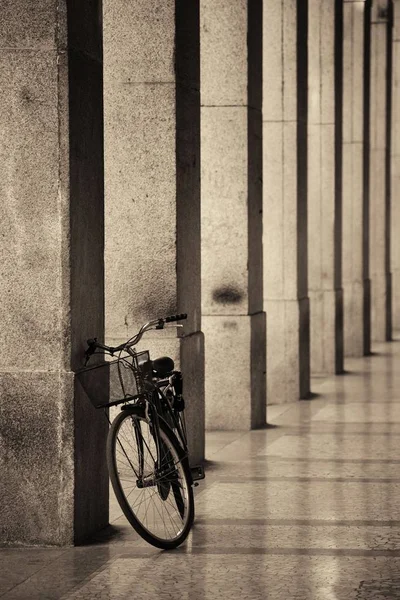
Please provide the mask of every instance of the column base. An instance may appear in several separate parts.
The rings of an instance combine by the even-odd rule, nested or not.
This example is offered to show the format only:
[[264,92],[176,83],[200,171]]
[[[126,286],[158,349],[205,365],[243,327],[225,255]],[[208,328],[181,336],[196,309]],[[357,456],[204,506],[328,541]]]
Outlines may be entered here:
[[0,452],[2,460],[2,484],[0,493],[2,541],[9,544],[70,546],[81,541],[108,524],[108,476],[106,464],[105,447],[108,425],[103,413],[94,409],[81,389],[76,386],[74,399],[74,373],[56,371],[28,372],[4,372],[0,374],[2,393],[1,421],[2,437]]
[[201,463],[205,457],[205,413],[204,390],[204,364],[205,360],[204,351],[204,334],[200,331],[181,338],[180,356],[181,354],[181,367],[184,379],[184,384],[183,393],[185,400],[185,416],[187,429],[189,452],[189,460],[192,465]]
[[309,298],[305,298],[298,300],[266,300],[265,304],[267,311],[267,404],[281,404],[295,401],[301,398],[308,398],[310,391],[310,359]]
[[400,269],[394,269],[392,273],[392,326],[394,330],[400,330]]
[[371,278],[371,340],[379,342],[389,341],[391,337],[391,273],[383,273],[381,274],[374,274]]
[[370,279],[364,279],[364,305],[363,309],[364,315],[364,324],[363,328],[364,332],[364,355],[368,356],[371,352],[371,283]]
[[265,388],[265,313],[261,312],[254,315],[222,316],[204,316],[202,322],[205,338],[205,389],[206,411],[206,430],[248,430],[265,425]]
[[344,365],[343,320],[343,293],[342,289],[321,290],[315,291],[309,290],[310,308],[311,319],[310,320],[310,347],[311,369],[311,374],[337,374],[343,372]]
[[344,348],[345,356],[350,357],[362,357],[365,353],[365,345],[368,338],[368,328],[364,318],[364,303],[369,303],[364,299],[369,290],[369,286],[364,282],[345,282],[343,287],[344,293]]

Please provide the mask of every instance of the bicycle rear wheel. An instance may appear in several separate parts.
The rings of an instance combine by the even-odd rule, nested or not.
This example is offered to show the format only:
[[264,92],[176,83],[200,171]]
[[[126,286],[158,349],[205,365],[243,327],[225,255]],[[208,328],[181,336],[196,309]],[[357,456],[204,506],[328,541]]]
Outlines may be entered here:
[[170,549],[177,547],[186,539],[194,520],[194,501],[188,462],[174,434],[164,422],[160,420],[160,456],[158,456],[155,440],[152,433],[152,426],[147,424],[143,407],[133,407],[120,412],[113,422],[107,440],[107,460],[110,479],[117,499],[127,519],[140,536],[149,543],[159,548]]

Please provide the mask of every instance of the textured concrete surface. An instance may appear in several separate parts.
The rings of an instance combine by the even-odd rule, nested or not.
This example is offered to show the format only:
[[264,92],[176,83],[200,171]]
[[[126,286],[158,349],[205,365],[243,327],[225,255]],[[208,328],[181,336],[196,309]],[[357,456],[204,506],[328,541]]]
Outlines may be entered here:
[[3,543],[58,544],[71,543],[73,539],[74,449],[73,410],[71,403],[72,393],[72,374],[63,383],[59,372],[17,372],[11,373],[2,373],[0,378],[2,399],[1,408],[1,435],[0,446],[2,481],[1,492],[2,509],[1,538]]
[[343,257],[342,268],[344,299],[344,349],[346,356],[362,356],[369,348],[369,324],[365,323],[366,318],[370,322],[370,311],[364,312],[364,296],[369,287],[364,281],[366,273],[365,267],[368,263],[367,248],[363,240],[365,236],[363,221],[366,208],[366,191],[363,184],[364,128],[364,27],[365,1],[356,2],[345,0],[343,4],[343,122],[342,131],[343,135],[342,208],[342,253]]
[[332,290],[309,291],[311,320],[313,324],[311,328],[311,353],[314,352],[317,356],[314,361],[311,361],[311,371],[315,374],[327,372],[342,373],[344,364],[343,343],[343,289]]
[[206,406],[206,430],[247,430],[252,428],[261,427],[265,424],[265,385],[261,387],[259,373],[263,373],[265,366],[265,313],[256,315],[226,316],[208,316],[204,318],[205,347],[207,360],[205,368]]
[[270,300],[266,301],[267,321],[267,331],[271,339],[281,339],[279,345],[267,344],[267,393],[268,405],[289,402],[291,398],[306,398],[309,393],[310,367],[309,344],[309,302],[307,297],[301,300]]
[[[213,2],[206,0],[201,0],[200,4],[201,26],[201,73],[202,77],[201,100],[202,105],[209,106],[246,106],[248,102],[247,79],[246,75],[248,66],[247,44],[248,24],[248,0],[238,0],[235,5],[227,0],[220,0]],[[255,4],[259,4],[258,0]],[[214,84],[218,81],[218,85]]]
[[[103,333],[103,185],[102,138],[103,134],[101,44],[97,3],[88,1],[73,6],[66,17],[66,2],[52,3],[46,1],[34,10],[24,2],[3,3],[0,31],[0,79],[2,91],[0,125],[2,132],[0,179],[0,197],[2,232],[0,245],[2,301],[0,309],[2,324],[0,379],[2,391],[1,454],[3,475],[0,498],[3,509],[1,519],[2,541],[12,544],[70,544],[107,523],[108,504],[103,455],[105,427],[96,414],[89,422],[80,418],[88,416],[88,400],[74,394],[73,371],[81,364],[86,339],[96,334],[101,340]],[[90,435],[93,441],[90,447],[84,443]],[[94,472],[101,482],[96,489]]]
[[390,265],[387,257],[390,244],[390,231],[388,225],[388,216],[390,197],[387,173],[389,156],[387,150],[389,141],[388,132],[388,114],[387,95],[388,91],[386,78],[390,67],[390,60],[387,49],[387,39],[390,34],[388,23],[388,2],[382,2],[372,6],[371,21],[370,111],[370,179],[369,183],[370,217],[369,227],[370,245],[371,310],[371,335],[373,340],[383,341],[391,338]]
[[106,337],[110,344],[123,342],[134,334],[144,322],[156,317],[185,312],[189,316],[180,332],[185,340],[181,342],[174,331],[149,333],[141,344],[141,349],[149,348],[153,357],[169,354],[183,369],[183,375],[189,377],[193,393],[187,400],[191,422],[188,427],[195,456],[202,457],[204,450],[204,408],[203,383],[204,361],[201,326],[200,291],[200,131],[199,62],[199,2],[189,4],[155,0],[130,3],[113,1],[104,2],[105,172],[106,235]]
[[307,3],[285,2],[268,2],[264,5],[263,28],[263,190],[263,240],[264,308],[267,314],[267,402],[291,402],[309,393],[309,319],[307,289],[307,40]]
[[394,329],[400,328],[400,242],[398,233],[400,226],[400,4],[399,0],[395,0],[394,5],[394,13],[392,69],[392,120],[391,159],[391,201],[390,205],[391,215],[391,226],[390,241],[392,284],[392,324]]
[[343,42],[341,1],[308,0],[308,49],[309,53],[308,70],[308,216],[308,290],[310,301],[310,343],[311,373],[340,373],[343,369],[343,300],[341,274],[341,253],[342,237],[341,224],[342,204],[341,175],[342,155],[342,136],[340,124],[342,103],[341,93],[342,71],[339,59]]
[[[2,353],[2,368],[49,369],[58,367],[61,348],[61,339],[53,334],[58,325],[61,300],[59,253],[52,251],[54,242],[59,239],[60,219],[57,194],[58,176],[58,121],[57,102],[58,98],[56,54],[55,50],[39,53],[28,50],[15,51],[2,49],[0,53],[0,77],[3,84],[2,108],[0,117],[3,141],[1,148],[2,175],[0,184],[2,233],[1,255],[2,269],[0,283],[3,290],[1,308],[2,323],[2,347],[7,346],[7,352]],[[41,152],[31,153],[33,139]],[[23,338],[26,350],[21,354],[20,342]],[[24,130],[29,120],[29,131]],[[8,76],[11,68],[13,77]]]
[[[248,310],[248,271],[247,260],[248,236],[247,217],[248,209],[247,186],[247,106],[223,107],[214,107],[202,106],[202,277],[203,315],[246,314]],[[222,302],[217,300],[224,293],[232,295],[232,301]]]
[[397,449],[400,433],[399,376],[399,342],[373,346],[374,356],[346,361],[347,376],[312,378],[312,390],[318,394],[313,400],[269,407],[269,419],[274,428],[247,432],[216,431],[207,433],[206,456],[206,478],[195,491],[196,521],[187,542],[175,552],[161,552],[142,541],[126,521],[112,496],[111,501],[112,525],[85,546],[71,549],[1,549],[0,593],[5,600],[58,600],[103,598],[109,600],[136,598],[190,597],[195,599],[236,598],[238,594],[248,599],[349,600],[373,600],[398,597],[400,592],[400,513],[397,500],[400,486]]
[[[186,336],[181,340],[181,366],[184,376],[183,393],[185,401],[185,416],[187,428],[187,433],[189,441],[189,460],[192,465],[200,464],[204,460],[205,442],[205,412],[203,405],[205,393],[204,388],[205,377],[204,370],[204,335],[201,331],[196,333]],[[193,360],[194,356],[198,360]]]
[[201,90],[202,216],[202,305],[206,363],[206,427],[213,429],[245,429],[265,425],[265,363],[261,360],[265,354],[265,316],[262,311],[262,189],[261,44],[262,40],[261,23],[262,3],[242,0],[234,5],[226,0],[201,0]]

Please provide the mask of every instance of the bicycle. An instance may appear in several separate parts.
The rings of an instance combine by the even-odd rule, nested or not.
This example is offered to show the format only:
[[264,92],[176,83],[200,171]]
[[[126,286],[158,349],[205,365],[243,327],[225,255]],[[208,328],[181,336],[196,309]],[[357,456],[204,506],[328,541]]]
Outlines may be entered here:
[[[186,313],[152,320],[142,326],[137,334],[119,346],[111,347],[101,343],[95,338],[87,341],[86,360],[84,368],[77,372],[77,378],[96,408],[104,408],[108,419],[108,407],[122,405],[121,410],[110,425],[106,447],[108,471],[115,495],[124,514],[137,533],[150,544],[162,549],[172,549],[182,544],[187,537],[194,521],[194,508],[193,485],[198,485],[197,481],[204,478],[203,466],[190,467],[184,412],[183,382],[181,373],[174,369],[174,361],[167,356],[152,361],[148,351],[137,352],[134,347],[139,342],[146,331],[164,329],[166,324],[188,318]],[[86,366],[91,357],[98,354],[116,356],[116,360]],[[117,389],[123,392],[114,400],[110,399]]]

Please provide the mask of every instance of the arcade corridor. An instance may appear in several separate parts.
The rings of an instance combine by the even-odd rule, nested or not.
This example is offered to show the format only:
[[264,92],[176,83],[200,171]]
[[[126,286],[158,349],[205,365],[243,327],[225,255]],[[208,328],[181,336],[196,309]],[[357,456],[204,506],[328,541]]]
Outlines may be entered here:
[[[0,600],[377,600],[400,596],[400,0],[0,0]],[[115,479],[125,479],[116,462],[117,444],[106,443],[109,427],[103,413],[92,408],[99,396],[111,397],[112,377],[95,381],[93,398],[80,381],[89,341],[97,338],[99,350],[112,345],[111,355],[130,345],[150,352],[151,360],[167,355],[168,372],[162,373],[148,359],[137,369],[133,387],[118,400],[136,403],[127,410],[140,416],[156,446],[150,469],[144,469],[144,444],[138,444],[139,468],[131,489],[157,492],[159,505],[166,505],[172,488],[177,512],[188,533],[192,518],[190,466],[205,464],[206,477],[195,490],[196,524],[180,548],[165,554],[146,544],[129,525],[110,493],[106,456]],[[176,460],[157,435],[155,406],[182,408],[184,398],[189,452],[182,432]],[[168,401],[150,386],[170,382]],[[102,357],[90,355],[91,365],[112,368]],[[187,469],[186,498],[176,473]],[[153,326],[140,341],[134,334],[154,319]],[[160,327],[178,315],[182,329]]]
[[110,527],[86,546],[66,549],[5,549],[1,551],[0,596],[3,600],[151,600],[155,599],[232,600],[374,600],[400,598],[400,480],[399,476],[400,402],[400,341],[398,336],[393,343],[373,344],[373,356],[348,360],[345,375],[312,379],[313,399],[292,404],[271,406],[269,411],[272,428],[247,432],[208,432],[206,441],[207,478],[197,489],[197,522],[186,544],[176,551],[163,553],[145,544],[133,531],[113,503]]

